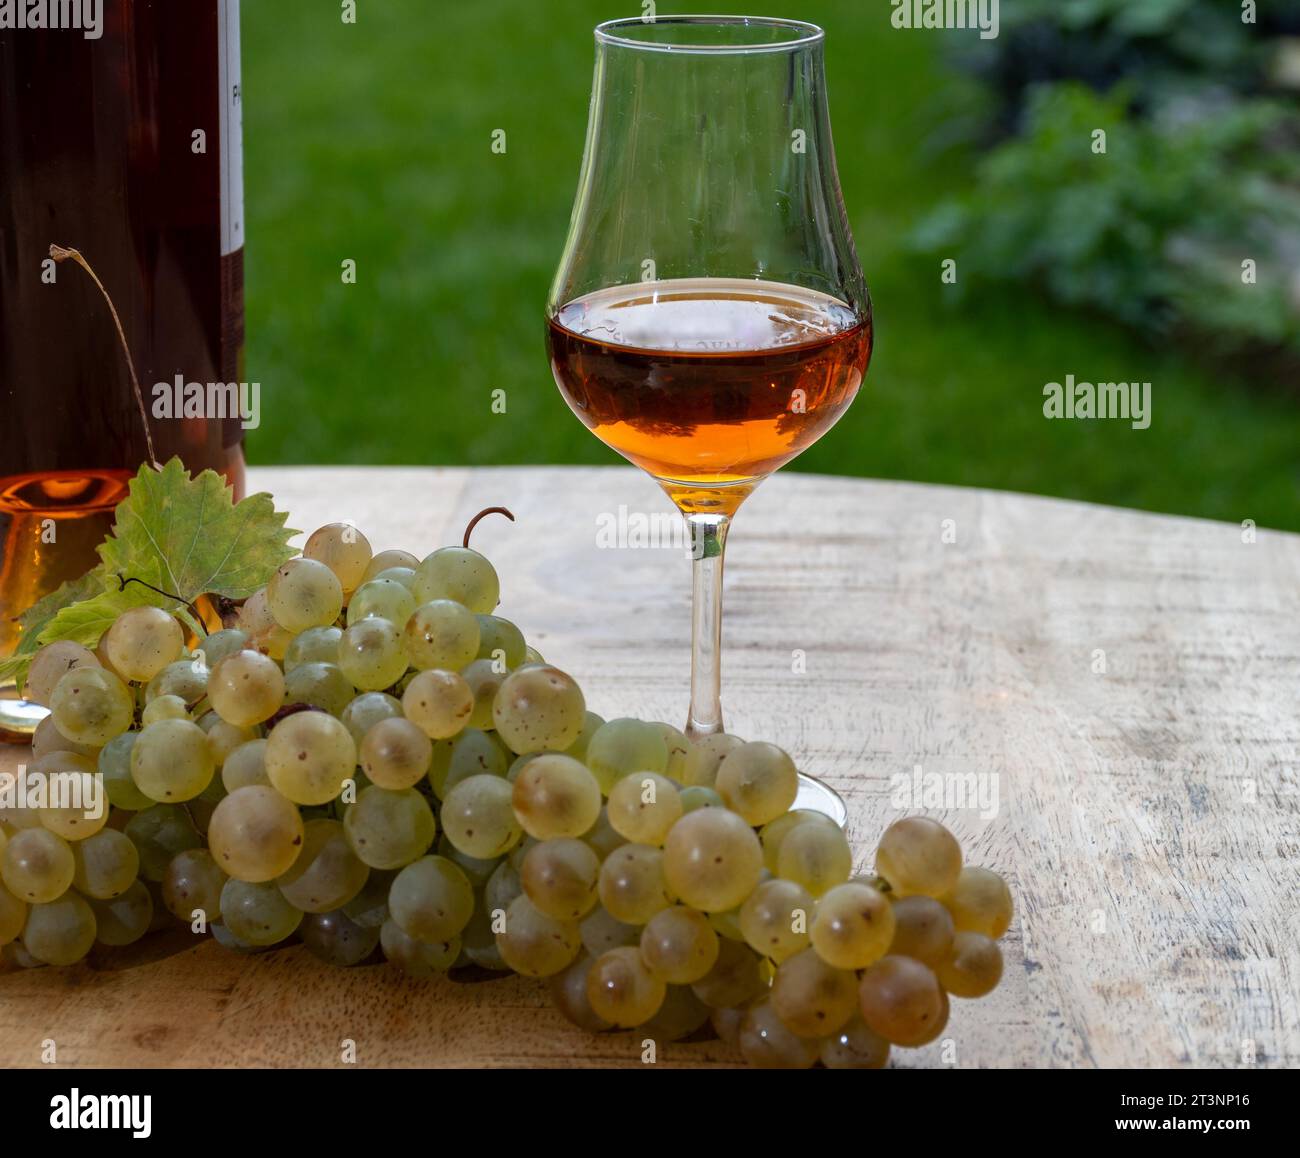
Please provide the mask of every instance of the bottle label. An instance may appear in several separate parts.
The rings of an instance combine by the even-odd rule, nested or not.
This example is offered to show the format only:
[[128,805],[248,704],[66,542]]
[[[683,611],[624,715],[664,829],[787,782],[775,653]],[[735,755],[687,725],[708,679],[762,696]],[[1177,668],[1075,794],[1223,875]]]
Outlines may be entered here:
[[[242,101],[240,67],[240,0],[217,0],[218,31],[220,142],[220,226],[221,232],[220,263],[221,315],[220,374],[223,382],[241,383],[244,379],[244,241],[242,155]],[[244,433],[240,415],[225,418],[222,431],[222,445],[227,449],[242,442]]]
[[240,54],[240,0],[218,0],[218,29],[219,81],[221,89],[220,122],[221,230],[221,254],[225,256],[241,248],[244,243],[242,158],[242,120]]

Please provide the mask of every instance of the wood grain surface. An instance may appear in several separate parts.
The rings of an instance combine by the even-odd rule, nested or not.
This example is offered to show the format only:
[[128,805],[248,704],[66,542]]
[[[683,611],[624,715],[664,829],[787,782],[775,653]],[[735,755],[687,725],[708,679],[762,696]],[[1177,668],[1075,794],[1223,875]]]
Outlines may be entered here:
[[[729,731],[778,742],[845,796],[858,867],[867,868],[879,832],[901,812],[927,811],[956,831],[969,857],[1007,875],[1017,902],[1002,986],[981,1002],[957,1002],[943,1039],[918,1051],[895,1051],[895,1066],[1298,1066],[1300,1058],[1300,537],[1238,527],[1002,493],[786,474],[763,484],[739,515],[728,547],[723,696]],[[552,1012],[542,984],[515,978],[467,984],[411,981],[385,965],[335,971],[296,946],[248,958],[172,932],[73,968],[0,974],[0,1065],[38,1065],[47,1039],[68,1066],[333,1066],[351,1039],[360,1066],[642,1065],[639,1034],[585,1036]],[[343,517],[357,521],[377,549],[401,546],[418,554],[459,539],[468,517],[485,505],[509,505],[518,521],[485,520],[474,540],[502,572],[502,609],[549,659],[578,677],[594,711],[683,722],[687,699],[689,562],[672,541],[670,507],[651,482],[633,469],[299,469],[251,470],[250,489],[270,489],[301,530]],[[665,1046],[657,1064],[732,1065],[739,1059],[717,1040]],[[609,546],[621,523],[634,545],[661,531],[665,546]],[[0,760],[11,767],[26,750],[7,749]]]

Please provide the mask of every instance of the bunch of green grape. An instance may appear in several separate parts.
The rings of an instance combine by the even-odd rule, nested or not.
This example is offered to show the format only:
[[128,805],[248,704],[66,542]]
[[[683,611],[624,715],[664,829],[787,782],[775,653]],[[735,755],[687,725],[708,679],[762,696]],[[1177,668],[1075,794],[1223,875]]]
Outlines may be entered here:
[[53,642],[34,656],[25,694],[51,711],[38,729],[23,781],[74,787],[99,810],[52,798],[34,807],[0,809],[0,945],[10,966],[73,965],[96,945],[122,946],[175,921],[246,954],[297,940],[322,961],[350,967],[380,955],[417,978],[468,968],[546,978],[559,1012],[588,1031],[628,1029],[664,1042],[712,1031],[759,1067],[878,1068],[894,1046],[921,1046],[944,1031],[951,997],[980,998],[998,983],[1012,906],[1009,888],[993,871],[965,865],[955,837],[931,819],[903,818],[883,834],[872,875],[857,877],[845,832],[821,814],[795,809],[797,767],[780,747],[723,734],[692,741],[668,724],[595,715],[572,677],[545,662],[511,621],[496,616],[500,581],[489,560],[467,547],[444,547],[421,560],[401,550],[373,553],[366,537],[346,523],[320,527],[223,628],[188,644],[177,619],[154,606],[124,612],[94,648]]

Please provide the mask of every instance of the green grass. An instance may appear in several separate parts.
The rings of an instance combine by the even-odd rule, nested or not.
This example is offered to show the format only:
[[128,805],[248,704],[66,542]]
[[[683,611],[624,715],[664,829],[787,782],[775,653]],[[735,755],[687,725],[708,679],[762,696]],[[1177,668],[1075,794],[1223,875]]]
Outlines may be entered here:
[[[243,42],[249,376],[263,383],[263,424],[248,439],[252,462],[463,464],[619,462],[568,411],[550,379],[543,346],[542,308],[568,223],[584,135],[593,56],[592,24],[640,9],[584,0],[360,3],[358,24],[344,26],[331,0],[245,4]],[[908,253],[902,239],[921,214],[968,178],[968,159],[937,155],[923,145],[941,126],[935,95],[957,82],[941,58],[938,35],[892,30],[887,5],[856,0],[803,0],[784,11],[827,28],[827,67],[840,175],[876,311],[878,346],[864,390],[839,426],[798,460],[797,469],[1020,490],[1300,530],[1300,415],[1293,404],[1107,323],[1056,308],[1031,291],[987,290],[957,301],[933,260]],[[1082,380],[1151,380],[1154,421],[1144,432],[1120,422],[1049,422],[1042,417],[1042,386],[1072,373]],[[341,284],[340,262],[357,261],[357,285]],[[507,414],[491,413],[492,390],[507,389]],[[507,131],[507,154],[490,151],[491,132]],[[713,10],[740,13],[749,6],[717,2]]]

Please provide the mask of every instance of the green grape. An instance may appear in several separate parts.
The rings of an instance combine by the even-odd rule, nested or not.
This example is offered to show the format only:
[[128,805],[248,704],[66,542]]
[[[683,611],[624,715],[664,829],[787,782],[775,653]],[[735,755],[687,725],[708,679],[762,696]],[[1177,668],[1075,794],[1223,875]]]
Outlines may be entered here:
[[614,850],[627,844],[626,840],[614,830],[608,819],[607,811],[602,805],[595,823],[590,829],[581,835],[581,839],[588,843],[602,860],[606,860]]
[[532,757],[518,775],[512,788],[512,804],[516,817],[526,833],[540,840],[562,837],[578,837],[590,831],[601,815],[601,790],[595,778],[583,764],[568,755],[549,753]]
[[664,873],[669,888],[687,904],[706,912],[725,911],[739,906],[759,883],[763,865],[761,846],[752,829],[737,815],[727,810],[703,809],[683,816],[671,829],[664,847]]
[[136,880],[118,896],[105,900],[92,900],[90,904],[94,914],[96,925],[96,940],[107,946],[118,947],[134,943],[150,930],[154,915],[154,906],[152,894],[142,881]]
[[315,663],[325,663],[336,665],[338,653],[338,644],[343,632],[336,625],[314,627],[294,636],[284,655],[283,667],[286,677],[299,666]]
[[794,802],[798,788],[798,774],[792,759],[776,745],[762,742],[745,742],[731,749],[724,757],[718,767],[714,786],[728,807],[753,827],[764,825],[785,814]]
[[835,968],[824,961],[813,948],[808,948],[790,957],[777,967],[771,990],[770,999],[773,1009],[788,1029],[802,1037],[818,1038],[837,1031],[849,1022],[856,1012],[858,1003],[857,978],[852,970]]
[[[181,700],[188,710],[199,704],[206,697],[210,671],[209,663],[203,652],[196,652],[192,657],[179,659],[168,665],[150,680],[145,689],[145,702],[148,706],[160,699],[171,696]],[[235,631],[231,633],[243,639],[243,633]]]
[[434,742],[433,757],[429,772],[429,782],[436,796],[441,799],[459,782],[473,775],[485,774],[506,776],[509,755],[493,733],[467,727],[454,739]]
[[741,907],[739,906],[730,910],[705,914],[706,918],[711,926],[719,936],[738,942],[745,942],[745,937],[740,922]]
[[503,855],[522,839],[522,829],[511,807],[512,787],[504,778],[487,774],[468,777],[451,788],[444,799],[440,815],[443,829],[451,842],[456,848],[470,856],[485,858]]
[[44,757],[28,770],[29,776],[38,777],[47,792],[47,804],[38,810],[40,824],[67,841],[80,841],[103,829],[108,820],[110,808],[93,760],[70,753],[54,753]]
[[499,601],[499,579],[490,562],[478,552],[465,547],[444,547],[433,552],[419,564],[413,590],[417,599],[423,603],[438,599],[450,599],[467,607],[473,613],[491,613]]
[[967,866],[962,869],[954,886],[940,898],[950,913],[957,930],[980,933],[995,940],[1003,936],[1010,924],[1014,909],[1010,890],[1001,876],[989,869],[975,866]]
[[253,726],[237,726],[224,720],[216,712],[206,712],[196,722],[207,736],[216,763],[221,766],[230,753],[237,747],[257,737],[257,729]]
[[641,1036],[659,1042],[675,1042],[691,1036],[710,1020],[712,1010],[701,1001],[689,986],[668,984],[664,999],[655,1014],[640,1026]]
[[864,969],[889,952],[895,931],[894,913],[889,902],[879,890],[861,883],[847,882],[829,889],[820,899],[809,932],[813,949],[828,964],[842,970]]
[[340,716],[355,696],[355,690],[336,664],[321,662],[311,662],[297,665],[285,677],[285,705],[303,704],[319,708],[335,716]]
[[554,1005],[567,1020],[590,1033],[596,1033],[612,1028],[611,1023],[598,1016],[591,1007],[586,990],[588,975],[594,962],[594,957],[588,953],[583,953],[561,971],[551,976],[548,983]]
[[[271,881],[287,872],[299,856],[303,844],[304,826],[300,815],[293,803],[270,786],[251,785],[234,790],[218,804],[209,822],[208,833],[209,847],[219,867],[231,878],[250,883]],[[241,936],[237,927],[231,924],[232,931]]]
[[169,863],[162,881],[161,893],[166,909],[179,920],[189,923],[195,919],[196,913],[201,913],[205,922],[210,925],[221,920],[221,893],[228,878],[209,851],[201,848],[179,852]]
[[946,1025],[948,1009],[946,998],[935,974],[928,966],[912,958],[889,954],[862,973],[859,989],[859,998],[863,1020],[870,1029],[893,1044],[903,1046],[918,1046],[934,1039]]
[[338,646],[337,665],[349,681],[359,690],[379,690],[393,685],[405,674],[408,665],[406,656],[402,649],[398,630],[390,621],[376,617],[370,617],[348,627],[341,635]]
[[954,937],[950,951],[935,968],[937,979],[945,991],[959,998],[976,998],[984,996],[993,990],[1001,979],[1004,964],[1001,951],[996,941],[980,932],[958,931]]
[[97,757],[103,749],[99,745],[80,744],[61,735],[55,725],[51,716],[46,715],[40,721],[34,730],[31,743],[33,761],[56,751],[71,752],[80,755]]
[[645,964],[656,977],[674,985],[688,985],[700,981],[710,972],[719,957],[719,938],[706,917],[695,910],[682,906],[674,906],[655,914],[645,925],[639,943],[640,951]]
[[374,554],[363,575],[363,582],[375,579],[388,570],[401,569],[411,571],[413,577],[416,569],[419,565],[419,559],[409,552],[398,549],[388,549]]
[[73,886],[85,896],[102,900],[110,899],[123,893],[137,877],[140,863],[137,848],[124,833],[113,829],[105,829],[71,845],[74,862]]
[[[589,711],[584,711],[583,726],[578,736],[565,750],[565,754],[580,761],[585,760],[586,753],[591,739],[595,733],[606,721],[596,713]],[[539,659],[531,662],[543,662]]]
[[748,1013],[747,1006],[724,1008],[711,1008],[709,1019],[713,1030],[721,1041],[734,1048],[739,1049],[739,1033],[744,1020]]
[[237,628],[225,628],[204,637],[198,642],[197,647],[203,658],[203,666],[210,668],[223,659],[248,647],[249,637],[247,633]]
[[730,751],[744,743],[739,737],[724,733],[717,733],[696,739],[684,757],[680,780],[686,786],[713,788],[721,762]]
[[437,830],[433,813],[424,797],[414,789],[394,791],[372,786],[363,790],[345,812],[343,822],[349,844],[361,861],[372,868],[398,869],[422,856],[433,843]]
[[369,928],[380,928],[389,918],[387,900],[392,881],[396,875],[395,871],[371,870],[368,878],[358,895],[341,907],[346,915],[357,924]]
[[290,903],[273,883],[258,883],[231,878],[223,885],[220,901],[223,925],[238,938],[253,945],[268,946],[284,940],[297,930],[304,916],[303,912]]
[[28,908],[25,902],[16,897],[4,886],[0,884],[0,946],[8,945],[20,936],[26,921]]
[[[398,582],[412,594],[417,573],[414,566],[389,566],[373,573],[368,569],[365,582],[376,580],[388,580]],[[418,559],[415,564],[418,566]]]
[[754,951],[779,963],[807,948],[809,944],[809,925],[813,921],[816,902],[806,889],[795,882],[777,878],[761,882],[739,909],[739,926],[744,940]]
[[[26,829],[42,827],[39,807],[30,806],[38,799],[32,796],[33,792],[43,789],[33,765],[20,765],[15,773],[0,773],[0,784],[5,790],[6,798],[0,806],[0,830],[10,836]],[[68,753],[50,753],[62,759]]]
[[297,908],[309,913],[318,914],[341,908],[360,894],[369,876],[369,869],[354,853],[347,840],[343,824],[331,819],[318,818],[306,821],[301,851],[292,866],[276,879],[276,883],[287,900]]
[[337,577],[345,594],[349,594],[359,586],[372,559],[373,553],[368,540],[358,529],[348,523],[326,524],[313,532],[303,548],[303,556],[325,564]]
[[513,670],[524,663],[526,650],[525,638],[519,628],[510,621],[492,614],[480,614],[475,617],[477,621],[480,641],[477,651],[477,658],[491,661],[500,669]]
[[531,646],[528,646],[525,651],[525,663],[530,664],[545,664],[546,662],[541,653]]
[[140,861],[140,877],[152,881],[161,881],[172,857],[182,851],[199,847],[203,840],[184,806],[169,804],[155,804],[131,816],[123,830],[136,846]]
[[684,812],[676,786],[665,776],[653,773],[631,773],[616,783],[609,792],[607,815],[612,828],[630,842],[662,846],[670,830]]
[[797,1035],[784,1024],[770,1000],[764,1000],[749,1008],[740,1026],[737,1041],[741,1053],[747,1063],[757,1068],[780,1069],[810,1069],[818,1059],[818,1043]]
[[496,941],[502,958],[511,970],[526,976],[548,977],[559,973],[575,960],[582,948],[578,925],[575,921],[560,920],[546,914],[536,907],[527,895],[520,895],[507,907]]
[[16,940],[0,949],[0,959],[13,967],[23,969],[43,968],[47,964],[28,953],[20,940]]
[[61,678],[70,671],[81,668],[97,668],[101,666],[94,653],[85,647],[71,640],[60,640],[43,646],[34,653],[23,687],[23,697],[29,701],[46,707],[50,706],[54,690]]
[[882,836],[876,852],[876,871],[888,881],[895,894],[901,896],[917,894],[939,898],[956,886],[962,868],[962,854],[957,840],[946,828],[929,818],[914,816],[894,821]]
[[933,968],[950,952],[954,935],[954,923],[949,911],[938,901],[932,898],[918,895],[894,899],[892,906],[894,921],[894,933],[888,952],[916,959]]
[[601,904],[617,920],[630,925],[644,925],[657,913],[674,903],[675,898],[665,880],[663,851],[649,845],[625,844],[610,853],[602,865],[598,883],[598,893]]
[[90,905],[74,891],[48,902],[31,904],[23,932],[23,945],[31,956],[48,965],[63,966],[74,964],[85,956],[95,941],[96,933],[96,919]]
[[585,949],[594,958],[613,948],[640,945],[643,927],[624,923],[611,916],[605,908],[598,906],[579,923],[579,933]]
[[75,874],[75,860],[68,842],[49,830],[40,827],[22,830],[10,836],[0,861],[0,876],[6,889],[17,898],[30,904],[44,904],[56,900],[72,885]]
[[632,772],[665,773],[669,759],[668,743],[660,726],[635,719],[621,718],[607,721],[591,737],[584,760],[598,781],[604,794],[608,795],[618,781]]
[[239,788],[255,784],[270,785],[265,766],[265,753],[268,742],[264,739],[255,739],[244,742],[233,749],[226,757],[221,769],[221,782],[227,793],[233,792]]
[[208,737],[199,726],[187,720],[163,720],[148,725],[140,733],[131,750],[131,773],[136,785],[144,795],[157,802],[178,803],[198,797],[211,783],[215,770],[213,750]]
[[835,825],[824,813],[807,810],[793,810],[778,817],[762,827],[759,835],[763,850],[765,867],[774,874],[778,872],[780,847],[786,835],[796,827],[807,822]]
[[820,1045],[819,1056],[822,1063],[827,1069],[881,1069],[885,1067],[889,1058],[890,1046],[889,1042],[869,1028],[858,1016],[846,1025],[823,1040]]
[[581,690],[572,678],[555,667],[547,665],[517,669],[504,680],[494,702],[493,721],[500,737],[514,753],[560,751],[571,745],[580,735],[585,717],[585,703]]
[[110,662],[117,673],[125,679],[146,683],[180,657],[184,649],[184,635],[180,623],[168,612],[154,606],[139,606],[123,612],[107,631],[102,642]]
[[402,696],[403,711],[406,718],[417,725],[432,739],[440,740],[454,737],[465,728],[474,707],[473,693],[463,679],[455,672],[436,670],[424,670],[413,676]]
[[687,813],[703,808],[721,808],[726,807],[721,797],[714,789],[701,786],[690,786],[680,790],[679,795],[683,813]]
[[140,732],[124,732],[119,736],[115,736],[99,750],[99,775],[103,778],[104,790],[114,808],[123,808],[130,812],[138,812],[154,803],[135,786],[135,781],[131,774],[131,751]]
[[313,955],[329,964],[341,967],[353,967],[368,958],[380,942],[380,929],[361,927],[339,910],[329,912],[309,914],[303,919],[298,931],[304,945]]
[[282,719],[269,733],[264,759],[266,771],[272,787],[298,805],[321,805],[335,799],[341,791],[345,780],[352,776],[357,764],[356,746],[345,726],[337,719],[323,711],[303,711]]
[[718,959],[707,975],[691,987],[698,998],[710,1007],[719,1008],[740,1006],[753,999],[764,989],[766,984],[762,969],[762,959],[745,944],[727,939],[720,939]]
[[269,947],[253,944],[238,937],[222,924],[218,922],[210,925],[210,931],[215,941],[225,949],[245,955],[253,955],[264,952]]
[[522,872],[523,860],[532,847],[539,843],[535,838],[524,836],[507,855],[506,859],[517,872]]
[[284,703],[284,677],[278,664],[272,659],[254,650],[244,650],[229,655],[214,665],[209,676],[207,693],[212,708],[222,720],[239,728],[246,728],[267,721]]
[[350,598],[347,611],[347,622],[350,626],[366,618],[375,617],[382,618],[397,626],[404,625],[411,616],[416,606],[414,598],[407,587],[396,579],[386,578],[368,580],[360,585]]
[[637,947],[615,948],[596,959],[587,977],[587,997],[593,1012],[602,1019],[623,1029],[643,1024],[655,1015],[663,1004],[666,996],[666,984],[653,974],[645,964]]
[[420,941],[408,935],[392,918],[384,920],[380,932],[380,940],[386,959],[411,976],[425,978],[447,972],[459,957],[462,945],[459,936],[452,937],[445,941],[433,943]]
[[348,729],[355,742],[359,745],[370,728],[383,719],[398,717],[402,714],[400,701],[395,697],[384,692],[373,691],[361,693],[351,700],[340,716],[341,720]]
[[373,784],[383,788],[398,790],[413,787],[426,776],[432,762],[433,750],[432,742],[422,729],[404,718],[387,718],[376,723],[365,735],[360,745],[358,757],[362,769]]
[[543,840],[531,848],[524,858],[520,876],[523,889],[535,906],[546,915],[562,921],[578,921],[595,906],[597,899],[597,882],[601,867],[599,859],[591,848],[581,841],[570,838]]
[[798,882],[817,898],[832,888],[847,881],[852,871],[852,853],[844,832],[832,822],[819,823],[806,821],[793,827],[780,842],[777,858],[777,872],[780,877]]
[[455,848],[444,833],[438,837],[436,852],[440,855],[456,863],[464,872],[476,890],[482,889],[500,864],[504,861],[500,858],[477,858],[466,854]]
[[100,666],[73,668],[61,678],[51,694],[50,707],[54,723],[59,732],[78,743],[102,745],[130,728],[134,712],[134,698],[121,679]]
[[286,631],[297,634],[315,627],[328,627],[338,619],[343,607],[343,588],[334,572],[323,563],[309,558],[291,558],[281,565],[271,577],[266,586],[267,606],[278,625]]
[[141,723],[145,726],[164,720],[179,720],[192,722],[186,703],[181,697],[170,694],[157,696],[148,702],[141,714]]
[[497,694],[508,673],[504,670],[497,671],[491,659],[476,659],[464,667],[460,673],[474,697],[474,706],[468,721],[470,727],[490,730],[493,726],[493,705]]
[[461,604],[449,599],[434,599],[414,609],[403,622],[402,644],[412,666],[422,670],[434,669],[456,671],[471,663],[478,654],[480,642],[480,624],[474,614]]
[[498,863],[483,886],[483,901],[485,909],[490,913],[498,909],[504,912],[512,901],[524,892],[520,872],[510,864],[509,858]]
[[492,914],[483,909],[480,896],[476,894],[474,913],[461,935],[463,960],[459,964],[471,963],[481,968],[497,972],[509,972],[509,968],[501,954],[497,943]]
[[407,934],[418,940],[433,944],[444,942],[460,935],[472,915],[474,902],[473,889],[463,870],[447,859],[439,856],[424,856],[403,868],[394,879],[390,888],[388,903],[390,915]]
[[664,773],[679,785],[683,783],[682,779],[685,768],[686,758],[692,747],[692,743],[681,730],[665,722],[656,722],[655,726],[659,728],[664,737],[668,753],[668,762]]

